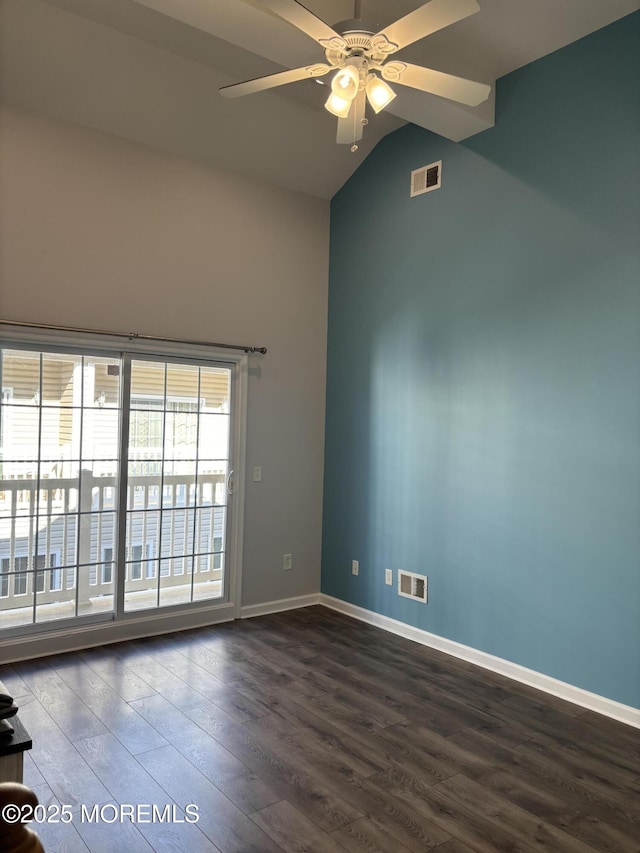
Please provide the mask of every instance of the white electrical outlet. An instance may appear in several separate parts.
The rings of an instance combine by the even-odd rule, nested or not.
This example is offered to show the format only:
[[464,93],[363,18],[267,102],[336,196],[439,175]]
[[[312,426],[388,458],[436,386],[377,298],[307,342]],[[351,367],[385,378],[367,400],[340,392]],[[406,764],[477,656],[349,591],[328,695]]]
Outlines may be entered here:
[[285,571],[292,570],[292,554],[283,554],[283,568]]
[[261,482],[262,480],[262,467],[260,466],[254,466],[253,471],[253,482]]
[[355,576],[359,575],[359,561],[355,560],[352,560],[352,575],[356,575]]
[[388,585],[393,585],[393,570],[391,569],[385,569],[385,584]]

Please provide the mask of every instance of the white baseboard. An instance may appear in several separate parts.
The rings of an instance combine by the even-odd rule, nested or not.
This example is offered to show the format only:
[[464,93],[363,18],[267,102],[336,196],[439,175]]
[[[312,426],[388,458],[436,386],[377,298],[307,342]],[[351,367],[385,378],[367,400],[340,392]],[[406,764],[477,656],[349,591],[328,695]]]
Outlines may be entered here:
[[293,597],[252,605],[242,606],[240,610],[240,618],[244,619],[259,616],[320,604],[322,596],[318,593]]
[[640,709],[623,704],[503,659],[401,622],[321,593],[319,603],[344,614],[408,639],[487,669],[585,708],[640,729]]

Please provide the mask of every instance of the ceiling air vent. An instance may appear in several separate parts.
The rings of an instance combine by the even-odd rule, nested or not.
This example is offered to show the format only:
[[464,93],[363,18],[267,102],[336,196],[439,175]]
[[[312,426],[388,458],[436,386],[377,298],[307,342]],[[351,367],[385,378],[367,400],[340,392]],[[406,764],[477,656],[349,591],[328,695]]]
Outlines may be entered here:
[[413,573],[400,570],[398,573],[398,595],[427,603],[427,577]]
[[411,174],[411,186],[410,197],[425,193],[440,188],[441,182],[442,160],[412,171]]

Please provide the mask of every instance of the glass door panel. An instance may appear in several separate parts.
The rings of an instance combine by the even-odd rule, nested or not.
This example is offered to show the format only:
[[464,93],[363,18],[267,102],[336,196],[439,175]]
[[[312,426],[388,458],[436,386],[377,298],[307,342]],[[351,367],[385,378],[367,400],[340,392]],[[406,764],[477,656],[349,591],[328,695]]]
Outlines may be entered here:
[[3,575],[0,585],[0,627],[35,624],[114,610],[113,582],[97,583],[105,549],[113,548],[117,533],[115,520],[119,460],[120,402],[120,358],[52,352],[5,349],[1,351],[2,399],[0,407],[0,567]]
[[209,599],[223,599],[227,594],[224,571],[228,524],[226,482],[231,456],[229,420],[232,373],[230,368],[183,362],[132,359],[131,365],[130,419],[129,430],[124,608],[127,612]]

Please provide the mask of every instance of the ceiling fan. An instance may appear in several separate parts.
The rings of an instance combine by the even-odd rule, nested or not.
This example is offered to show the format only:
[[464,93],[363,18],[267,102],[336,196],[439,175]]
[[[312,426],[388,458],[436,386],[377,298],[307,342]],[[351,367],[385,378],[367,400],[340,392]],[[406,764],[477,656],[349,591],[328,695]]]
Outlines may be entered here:
[[352,145],[351,151],[357,150],[357,141],[362,138],[367,101],[376,114],[385,108],[396,96],[389,82],[443,97],[473,107],[487,100],[491,90],[489,85],[469,80],[424,67],[388,58],[398,50],[479,11],[478,0],[431,0],[379,31],[377,27],[361,19],[361,0],[355,0],[354,18],[331,27],[295,0],[262,0],[262,5],[312,38],[324,49],[326,63],[317,63],[223,87],[219,92],[225,97],[239,97],[308,78],[319,78],[335,70],[331,83],[331,92],[325,104],[326,109],[338,117],[337,142]]

